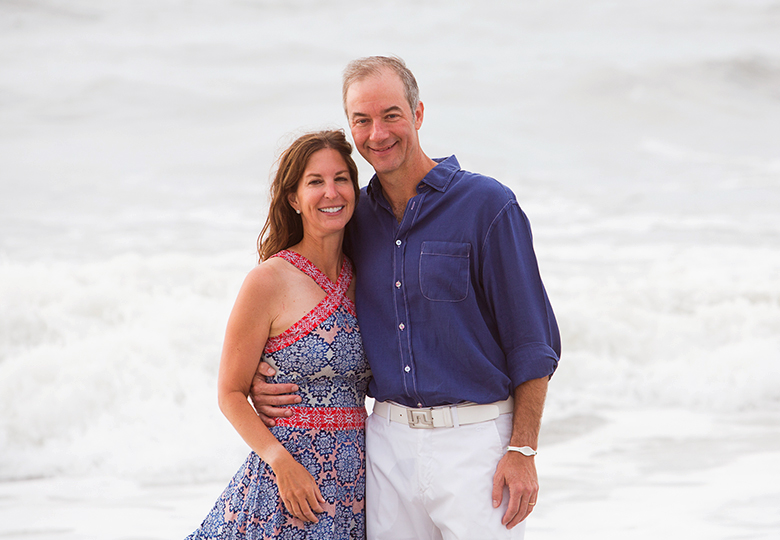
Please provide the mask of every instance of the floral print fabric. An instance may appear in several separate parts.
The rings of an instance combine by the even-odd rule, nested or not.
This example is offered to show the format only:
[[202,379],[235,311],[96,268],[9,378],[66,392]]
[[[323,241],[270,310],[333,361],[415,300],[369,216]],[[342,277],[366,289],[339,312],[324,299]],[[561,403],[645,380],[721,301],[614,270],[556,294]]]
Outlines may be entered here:
[[[306,523],[289,514],[281,501],[272,469],[252,451],[202,524],[187,540],[221,539],[256,540],[272,538],[290,540],[361,540],[365,538],[365,451],[363,421],[365,414],[364,402],[370,373],[363,349],[353,304],[345,295],[353,276],[351,263],[346,257],[337,283],[331,281],[310,262],[296,253],[286,250],[277,254],[310,276],[325,290],[327,297],[294,326],[267,342],[262,359],[274,367],[278,373],[268,381],[297,383],[302,401],[298,408],[326,408],[326,427],[298,427],[294,425],[278,425],[270,430],[285,447],[314,477],[326,501],[316,523]],[[312,409],[294,417],[317,418],[320,411]],[[332,418],[345,418],[344,422],[333,422]]]

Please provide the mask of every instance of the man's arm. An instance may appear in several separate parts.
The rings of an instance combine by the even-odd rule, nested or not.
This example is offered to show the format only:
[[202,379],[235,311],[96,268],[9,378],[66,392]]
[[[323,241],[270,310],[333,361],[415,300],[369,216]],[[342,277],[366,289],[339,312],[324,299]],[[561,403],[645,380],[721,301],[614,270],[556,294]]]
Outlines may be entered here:
[[[535,507],[539,487],[534,458],[514,451],[507,451],[498,464],[493,480],[493,506],[498,507],[502,503],[504,486],[508,487],[509,493],[508,507],[501,523],[511,529],[526,518]],[[540,425],[549,378],[544,377],[527,381],[516,387],[514,395],[513,427],[510,442],[512,446],[537,448]]]
[[283,406],[299,403],[302,397],[290,393],[298,391],[298,386],[294,384],[272,384],[266,382],[266,378],[274,375],[275,371],[267,362],[261,362],[253,378],[250,389],[250,398],[255,411],[266,426],[271,427],[275,425],[274,418],[290,416],[293,412]]

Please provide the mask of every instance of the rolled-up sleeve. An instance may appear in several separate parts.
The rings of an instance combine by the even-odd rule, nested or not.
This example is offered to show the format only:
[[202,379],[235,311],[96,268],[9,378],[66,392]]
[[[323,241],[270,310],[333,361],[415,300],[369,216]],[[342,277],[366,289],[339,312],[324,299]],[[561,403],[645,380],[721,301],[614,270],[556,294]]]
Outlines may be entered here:
[[560,335],[556,320],[541,278],[533,246],[532,237],[529,221],[515,200],[511,199],[501,210],[492,222],[485,239],[481,255],[481,278],[486,304],[494,316],[495,326],[494,331],[506,356],[507,372],[515,387],[529,380],[552,375],[557,367],[561,352]]

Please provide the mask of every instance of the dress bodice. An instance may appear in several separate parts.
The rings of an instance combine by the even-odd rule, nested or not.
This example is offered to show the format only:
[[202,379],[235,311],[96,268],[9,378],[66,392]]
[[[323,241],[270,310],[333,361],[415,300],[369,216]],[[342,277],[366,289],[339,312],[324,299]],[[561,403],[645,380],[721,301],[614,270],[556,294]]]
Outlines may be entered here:
[[351,262],[345,256],[337,283],[333,282],[306,258],[292,251],[284,250],[275,255],[282,258],[313,279],[326,292],[326,297],[305,316],[281,334],[268,339],[262,358],[276,370],[276,375],[268,379],[273,383],[293,383],[298,385],[303,407],[363,407],[368,383],[371,375],[362,345],[354,304],[346,295],[354,275]]

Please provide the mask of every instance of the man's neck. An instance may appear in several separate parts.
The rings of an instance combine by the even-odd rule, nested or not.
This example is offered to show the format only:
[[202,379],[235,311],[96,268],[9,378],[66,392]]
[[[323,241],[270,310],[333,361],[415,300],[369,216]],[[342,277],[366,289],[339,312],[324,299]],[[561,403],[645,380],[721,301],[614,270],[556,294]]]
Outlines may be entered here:
[[384,175],[376,174],[381,183],[384,196],[390,205],[396,218],[399,223],[402,221],[408,201],[417,194],[417,187],[421,180],[438,164],[421,152],[421,159],[417,165],[408,169],[400,170],[388,175]]

